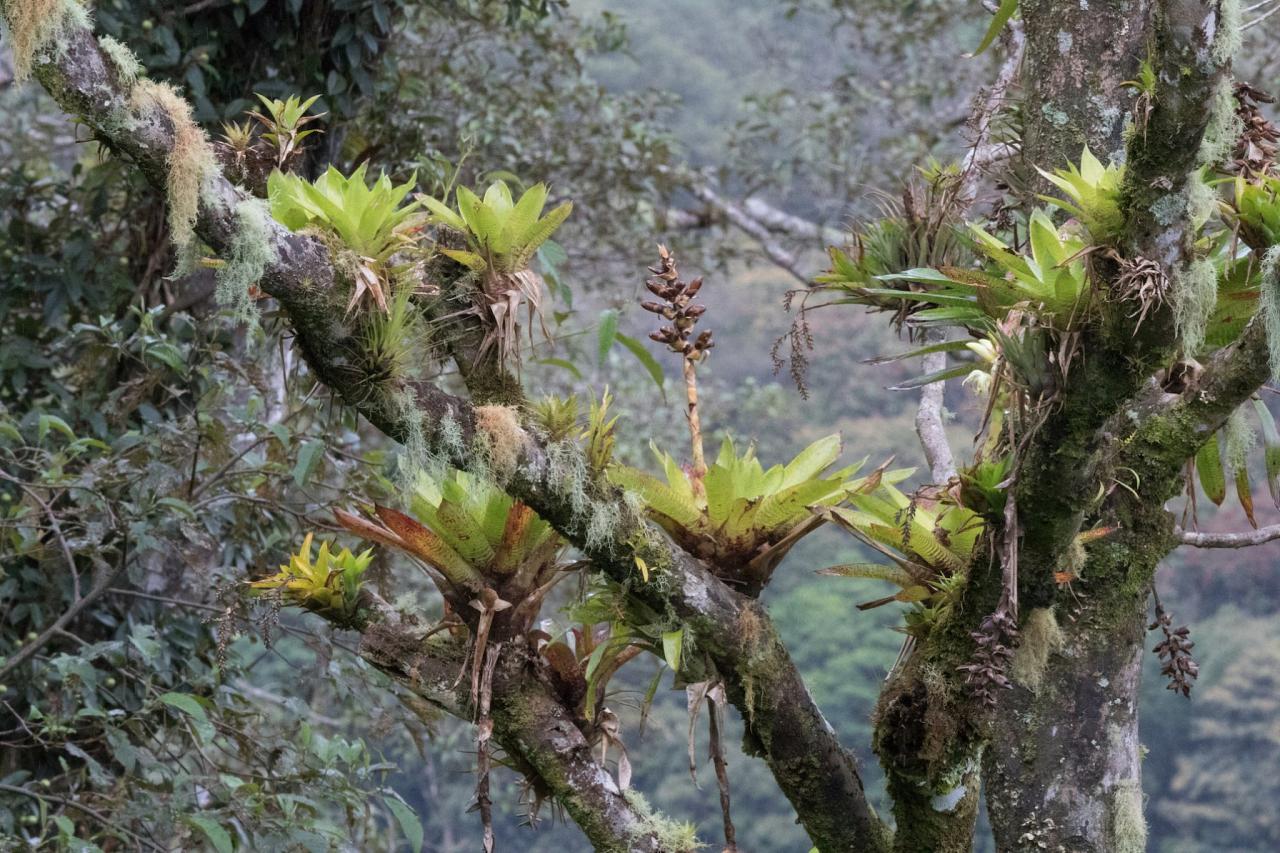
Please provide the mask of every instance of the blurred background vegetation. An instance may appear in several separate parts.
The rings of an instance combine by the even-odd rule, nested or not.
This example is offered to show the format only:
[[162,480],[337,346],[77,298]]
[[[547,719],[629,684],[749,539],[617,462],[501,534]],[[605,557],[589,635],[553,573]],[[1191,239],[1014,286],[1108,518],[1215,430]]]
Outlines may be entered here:
[[[395,451],[318,388],[292,355],[268,304],[257,328],[237,328],[219,316],[206,272],[176,278],[157,194],[100,151],[33,86],[14,86],[0,65],[0,668],[0,804],[0,849],[89,849],[64,801],[74,792],[117,825],[145,816],[149,843],[263,849],[475,850],[471,740],[467,725],[426,711],[348,653],[348,639],[312,618],[253,604],[241,592],[248,573],[273,569],[343,496],[388,493]],[[702,273],[717,348],[705,374],[704,419],[710,432],[754,441],[766,463],[838,430],[850,458],[920,463],[912,425],[915,396],[884,389],[914,374],[915,364],[865,365],[866,359],[906,349],[882,318],[847,307],[815,312],[808,400],[773,370],[770,347],[790,327],[782,296],[798,283],[762,257],[755,245],[702,211],[688,187],[699,179],[838,229],[875,212],[919,163],[962,155],[969,103],[992,74],[994,58],[964,59],[986,26],[977,4],[948,0],[587,0],[570,4],[479,0],[247,0],[177,3],[101,0],[95,13],[101,29],[130,44],[152,75],[179,83],[214,137],[260,94],[320,94],[326,132],[309,156],[347,169],[364,160],[435,193],[456,177],[471,186],[490,176],[547,182],[576,209],[544,271],[555,291],[556,351],[540,350],[526,367],[529,387],[563,393],[610,386],[621,414],[620,452],[630,463],[647,464],[650,440],[671,450],[683,445],[683,414],[632,355],[599,332],[613,324],[642,341],[650,325],[635,305],[657,241],[673,246],[686,273]],[[1167,853],[1278,849],[1280,606],[1273,546],[1228,553],[1179,551],[1160,572],[1163,602],[1193,629],[1202,675],[1190,702],[1165,691],[1152,655],[1141,709],[1151,849]],[[854,605],[880,592],[812,570],[856,557],[851,540],[824,530],[793,551],[764,597],[819,703],[879,785],[868,723],[879,687],[901,644],[892,607],[859,613]],[[689,778],[685,697],[665,680],[641,728],[640,711],[656,660],[627,667],[609,703],[622,715],[637,786],[660,808],[714,838],[720,817],[711,768]],[[741,755],[732,730],[728,759],[742,849],[803,852],[809,845],[763,765]],[[499,848],[541,851],[586,849],[579,831],[552,815],[528,830],[514,777],[501,777]],[[373,575],[386,598],[431,596],[383,555]],[[967,447],[979,416],[958,384],[947,392],[956,447]],[[1200,507],[1203,529],[1244,529],[1243,512]],[[1266,90],[1280,87],[1269,52],[1243,75]],[[54,633],[35,658],[11,667],[5,658],[50,629]],[[821,242],[790,245],[813,274],[825,266]],[[58,617],[98,584],[107,590],[67,622]],[[708,227],[676,230],[670,211],[693,211]],[[696,755],[705,764],[705,729],[698,725]],[[35,779],[43,795],[20,793]]]

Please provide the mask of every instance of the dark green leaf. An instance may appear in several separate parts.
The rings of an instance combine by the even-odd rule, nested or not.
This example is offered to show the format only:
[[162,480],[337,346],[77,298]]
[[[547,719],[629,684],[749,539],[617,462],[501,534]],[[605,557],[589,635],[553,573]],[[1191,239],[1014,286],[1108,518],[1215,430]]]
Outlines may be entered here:
[[600,365],[604,364],[608,354],[617,338],[618,330],[618,312],[614,309],[607,309],[600,314],[598,329],[598,361]]

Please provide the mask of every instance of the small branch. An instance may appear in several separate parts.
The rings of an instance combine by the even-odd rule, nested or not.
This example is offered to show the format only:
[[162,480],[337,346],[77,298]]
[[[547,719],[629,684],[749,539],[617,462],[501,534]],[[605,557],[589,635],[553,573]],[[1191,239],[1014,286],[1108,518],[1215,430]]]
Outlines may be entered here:
[[97,810],[73,800],[34,791],[21,787],[0,783],[0,791],[58,805],[67,808],[71,808],[87,815],[97,821],[104,827],[126,836],[141,848],[165,853],[165,848],[119,825]]
[[771,231],[817,242],[824,245],[838,244],[844,242],[848,237],[847,232],[841,229],[821,225],[779,209],[758,197],[752,196],[742,201],[742,208],[745,214],[756,220]]
[[34,640],[14,652],[0,669],[0,679],[25,662],[54,637],[58,635],[90,604],[107,592],[111,585],[124,569],[123,557],[119,566],[113,569],[102,569],[93,587],[75,602]]
[[1009,89],[1016,80],[1022,64],[1026,41],[1024,28],[1020,20],[1013,20],[1007,27],[1002,37],[1006,46],[1007,57],[987,95],[968,123],[976,134],[962,165],[960,186],[957,192],[957,203],[962,213],[975,202],[985,168],[1010,156],[1017,150],[1015,146],[1002,143],[991,144],[990,139],[994,120],[1005,104]]
[[[953,453],[947,438],[943,421],[945,389],[945,380],[924,386],[915,420],[915,427],[935,484],[944,484],[957,475]],[[946,370],[947,352],[934,352],[922,357],[922,371],[926,375]],[[939,328],[928,328],[924,338],[926,344],[943,343],[947,337],[945,331]]]
[[797,257],[778,242],[767,227],[751,215],[740,205],[723,197],[713,189],[708,181],[694,184],[690,189],[700,200],[718,210],[729,223],[754,239],[769,260],[792,276],[807,288],[813,285],[812,279],[804,273]]
[[1265,544],[1280,539],[1280,524],[1260,528],[1256,530],[1239,533],[1211,533],[1188,531],[1181,528],[1175,528],[1175,535],[1182,544],[1198,548],[1215,549],[1238,549]]

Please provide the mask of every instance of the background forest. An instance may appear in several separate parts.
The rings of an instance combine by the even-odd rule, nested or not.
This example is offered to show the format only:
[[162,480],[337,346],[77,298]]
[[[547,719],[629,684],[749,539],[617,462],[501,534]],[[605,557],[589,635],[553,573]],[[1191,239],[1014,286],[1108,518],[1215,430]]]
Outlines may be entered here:
[[[405,697],[344,649],[344,636],[316,618],[249,602],[243,581],[274,569],[343,496],[393,490],[395,448],[327,398],[281,342],[281,324],[268,313],[252,328],[219,321],[210,270],[176,279],[156,193],[94,148],[36,86],[19,86],[0,59],[0,725],[0,850],[28,848],[19,838],[76,849],[70,824],[47,819],[59,791],[92,787],[118,814],[150,814],[161,837],[222,848],[232,834],[248,849],[327,848],[345,838],[355,850],[475,850],[474,753],[469,726],[421,707],[415,725],[403,725]],[[686,428],[670,375],[660,384],[631,350],[654,326],[636,304],[659,240],[674,248],[687,274],[701,274],[717,348],[701,376],[708,433],[755,441],[762,459],[781,458],[838,429],[848,457],[922,464],[912,423],[918,394],[886,389],[921,372],[914,362],[866,363],[909,348],[884,321],[849,305],[814,313],[806,397],[776,364],[767,343],[789,334],[783,295],[802,284],[698,190],[758,200],[826,227],[812,240],[776,237],[802,278],[825,269],[824,245],[898,195],[913,163],[961,157],[969,108],[996,59],[967,58],[988,24],[979,4],[952,0],[587,0],[553,8],[545,18],[512,3],[271,0],[179,4],[102,0],[95,11],[101,29],[131,46],[151,74],[179,83],[214,137],[257,105],[252,96],[320,95],[312,159],[347,169],[364,160],[429,192],[502,176],[515,183],[548,182],[576,211],[539,262],[553,290],[554,347],[535,350],[524,365],[542,387],[610,386],[620,416],[619,456],[640,463],[651,441],[677,447]],[[1280,593],[1277,544],[1223,554],[1180,549],[1160,571],[1160,597],[1194,638],[1201,674],[1189,701],[1166,690],[1153,654],[1144,678],[1141,725],[1151,850],[1168,853],[1279,848]],[[881,783],[869,733],[875,695],[900,646],[895,606],[859,612],[871,585],[815,575],[813,569],[860,558],[850,539],[824,529],[796,549],[763,596],[818,702],[858,753],[872,789]],[[721,813],[701,723],[692,746],[700,784],[691,779],[687,701],[665,673],[641,721],[657,658],[623,670],[609,703],[622,719],[637,784],[662,811],[692,819],[712,839]],[[749,851],[806,851],[809,843],[764,766],[741,755],[731,713],[726,741],[740,845]],[[500,850],[586,850],[579,829],[553,817],[528,830],[515,774],[497,773],[494,797]],[[69,630],[20,667],[5,658],[46,630],[84,583],[106,585]],[[954,446],[968,446],[983,414],[956,381],[947,388]],[[5,796],[31,779],[17,754],[37,747],[66,757],[43,768],[50,800]],[[1238,74],[1263,90],[1280,91],[1280,57],[1261,48]],[[1249,522],[1234,501],[1197,507],[1201,530],[1243,530]],[[394,587],[381,555],[371,573],[385,598],[430,596],[429,585]],[[1280,35],[1280,15],[1248,34],[1256,45]],[[26,489],[8,471],[40,469],[43,489]],[[72,553],[95,566],[92,577],[66,577]],[[62,547],[42,545],[51,524]]]

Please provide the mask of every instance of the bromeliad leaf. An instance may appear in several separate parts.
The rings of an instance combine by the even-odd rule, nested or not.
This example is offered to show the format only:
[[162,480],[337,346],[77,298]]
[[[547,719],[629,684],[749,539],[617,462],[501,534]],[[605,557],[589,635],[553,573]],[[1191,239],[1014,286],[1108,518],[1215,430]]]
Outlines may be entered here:
[[[811,511],[811,507],[836,505],[867,484],[869,478],[855,478],[860,464],[830,472],[840,453],[840,437],[831,435],[812,443],[786,465],[776,465],[765,471],[751,446],[739,454],[731,438],[723,441],[716,459],[707,469],[701,490],[694,488],[693,474],[655,446],[654,453],[668,482],[636,469],[616,465],[609,470],[609,480],[641,497],[650,516],[686,550],[707,561],[717,571],[751,587],[763,587],[782,558],[796,542],[822,522]],[[873,476],[884,477],[883,468]]]

